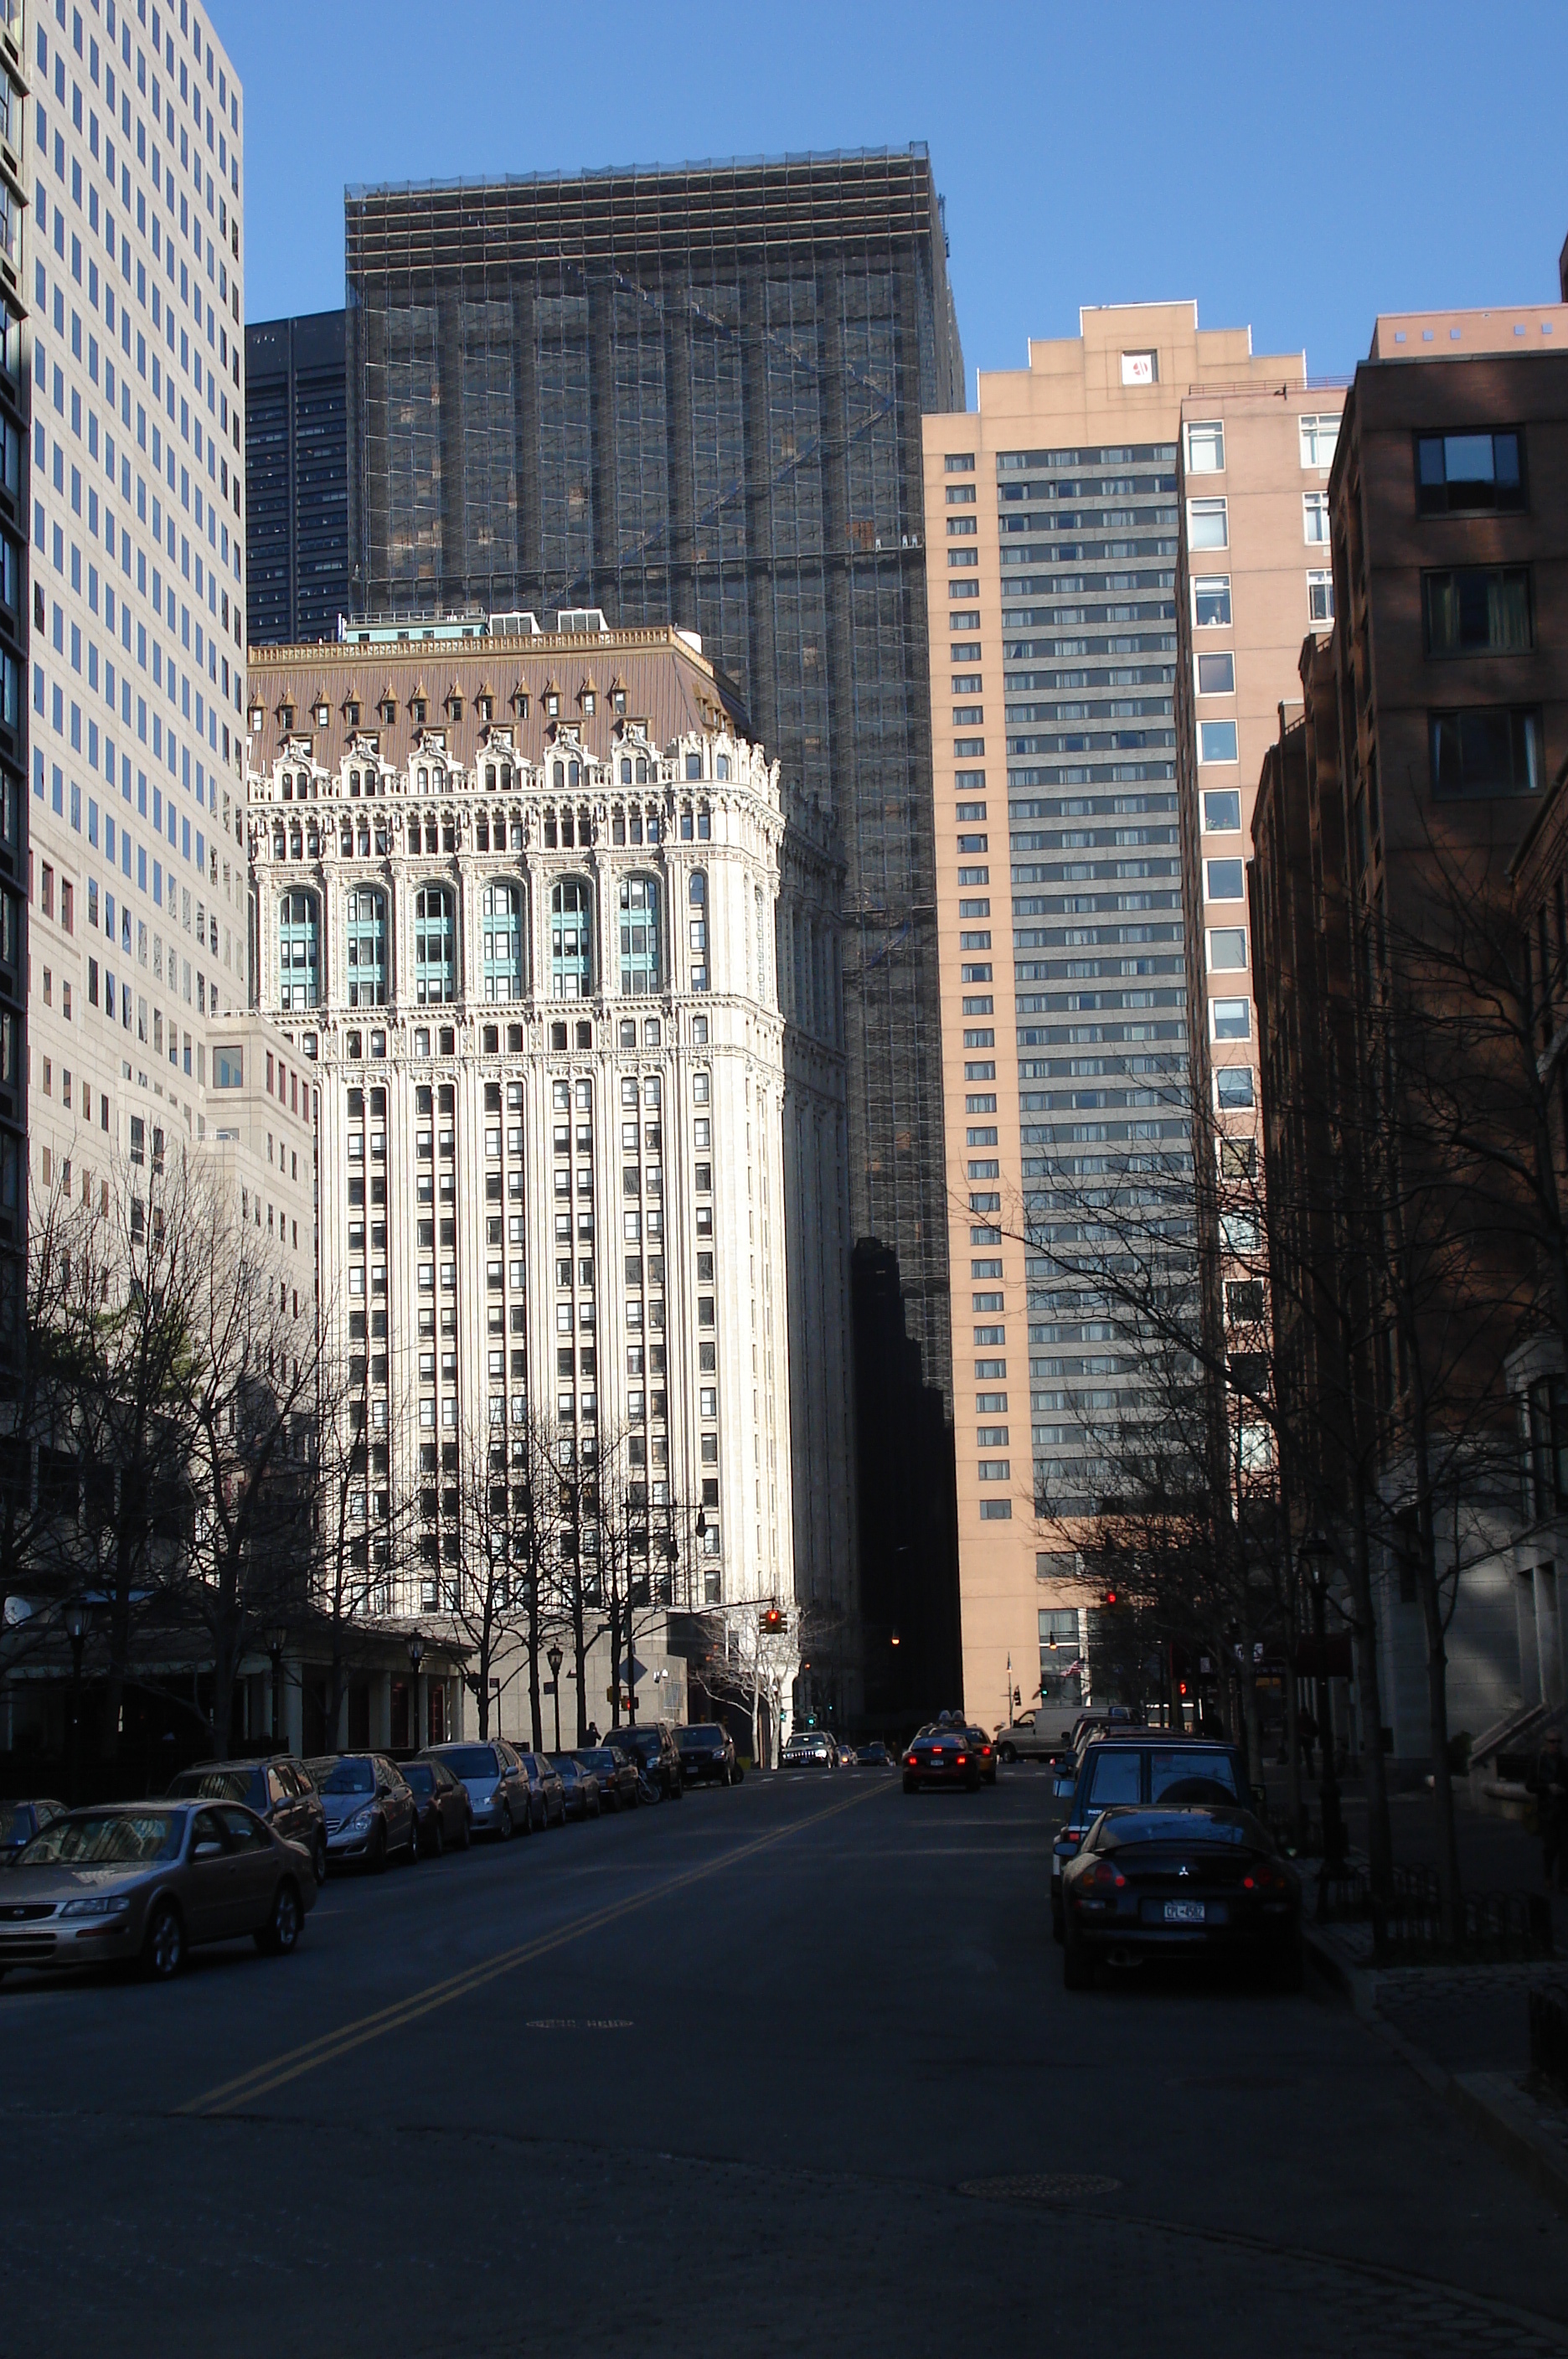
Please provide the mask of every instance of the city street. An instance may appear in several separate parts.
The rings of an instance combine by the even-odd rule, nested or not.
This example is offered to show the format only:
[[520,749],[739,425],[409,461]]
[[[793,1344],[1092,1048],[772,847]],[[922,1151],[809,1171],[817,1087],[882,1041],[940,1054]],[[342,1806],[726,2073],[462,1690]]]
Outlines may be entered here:
[[5,2234],[0,2250],[0,2344],[30,2354],[506,2354],[932,2353],[947,2341],[996,2353],[1129,2345],[1183,2354],[1568,2353],[1568,2228],[1431,2096],[1388,2046],[1311,1984],[1301,1998],[1164,1978],[1067,1997],[1047,1919],[1048,1781],[1020,1767],[990,1792],[904,1798],[896,1777],[818,1772],[748,1777],[743,1788],[327,1886],[292,1960],[264,1961],[246,1944],[201,1953],[171,1987],[116,1977],[64,1986],[18,1973],[0,1986]]

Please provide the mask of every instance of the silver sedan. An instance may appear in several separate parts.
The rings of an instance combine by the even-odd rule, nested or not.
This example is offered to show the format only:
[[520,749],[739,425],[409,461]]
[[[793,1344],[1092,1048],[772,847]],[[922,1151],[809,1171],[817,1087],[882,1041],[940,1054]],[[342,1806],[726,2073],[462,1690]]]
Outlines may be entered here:
[[191,1946],[249,1935],[265,1954],[288,1954],[295,1948],[318,1889],[308,1852],[280,1837],[240,1804],[181,1805],[130,1803],[71,1812],[56,1820],[25,1846],[0,1886],[0,1975],[16,1968],[59,1969],[114,1961],[136,1961],[156,1980],[177,1974]]

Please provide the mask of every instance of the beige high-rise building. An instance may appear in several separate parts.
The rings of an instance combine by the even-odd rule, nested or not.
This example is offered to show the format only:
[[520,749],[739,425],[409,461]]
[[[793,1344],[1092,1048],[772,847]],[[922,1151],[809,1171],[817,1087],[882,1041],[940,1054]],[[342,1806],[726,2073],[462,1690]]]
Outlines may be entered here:
[[[1062,1543],[1091,1503],[1094,1427],[1114,1419],[1132,1376],[1090,1280],[1071,1270],[1072,1197],[1105,1155],[1180,1151],[1189,1060],[1176,780],[1178,448],[1183,401],[1192,386],[1300,383],[1301,360],[1254,356],[1248,330],[1200,331],[1192,302],[1084,310],[1078,338],[1029,343],[1027,369],[980,376],[977,410],[924,419],[938,886],[965,1704],[988,1724],[1040,1693],[1068,1702],[1081,1693],[1094,1643],[1073,1555]],[[1027,1250],[1026,1230],[1053,1250]]]
[[[1279,736],[1280,703],[1299,702],[1301,648],[1307,634],[1331,629],[1334,616],[1327,489],[1345,389],[1311,387],[1299,367],[1285,378],[1247,388],[1199,385],[1182,401],[1179,462],[1184,521],[1178,569],[1177,777],[1181,824],[1192,1064],[1202,1153],[1214,1153],[1218,1128],[1228,1166],[1242,1180],[1258,1155],[1258,1053],[1247,886],[1254,806],[1261,764]],[[1259,1276],[1252,1243],[1244,1234],[1222,1264],[1231,1310],[1250,1325]]]

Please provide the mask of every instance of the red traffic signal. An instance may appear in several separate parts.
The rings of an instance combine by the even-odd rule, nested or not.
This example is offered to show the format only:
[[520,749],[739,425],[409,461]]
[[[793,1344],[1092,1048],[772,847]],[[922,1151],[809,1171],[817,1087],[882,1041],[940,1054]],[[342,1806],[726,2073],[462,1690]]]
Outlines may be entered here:
[[1104,1603],[1108,1608],[1115,1608],[1118,1603],[1118,1593],[1114,1587],[1105,1593]]
[[786,1627],[785,1614],[778,1606],[770,1606],[764,1611],[760,1617],[759,1626],[763,1636],[781,1635]]

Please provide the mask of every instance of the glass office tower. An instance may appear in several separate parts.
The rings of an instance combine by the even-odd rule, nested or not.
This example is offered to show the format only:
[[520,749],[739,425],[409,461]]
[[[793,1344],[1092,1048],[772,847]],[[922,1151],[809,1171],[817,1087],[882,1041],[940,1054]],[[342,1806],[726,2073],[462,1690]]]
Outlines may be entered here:
[[[924,147],[349,192],[346,252],[352,593],[356,614],[383,615],[601,607],[615,625],[687,627],[741,687],[753,733],[800,788],[831,806],[846,864],[842,982],[846,1016],[852,1233],[893,1252],[908,1333],[919,1346],[906,1421],[920,1419],[922,1378],[949,1394],[951,1365],[921,478],[921,414],[962,408],[964,380],[941,209]],[[863,1440],[858,1479],[863,1556],[870,1535],[887,1563],[866,1582],[886,1650],[910,1577],[953,1578],[950,1514],[899,1530],[895,1458]]]
[[249,325],[245,329],[245,458],[248,517],[246,607],[248,642],[278,645],[335,639],[338,618],[349,610],[344,314],[340,310]]

